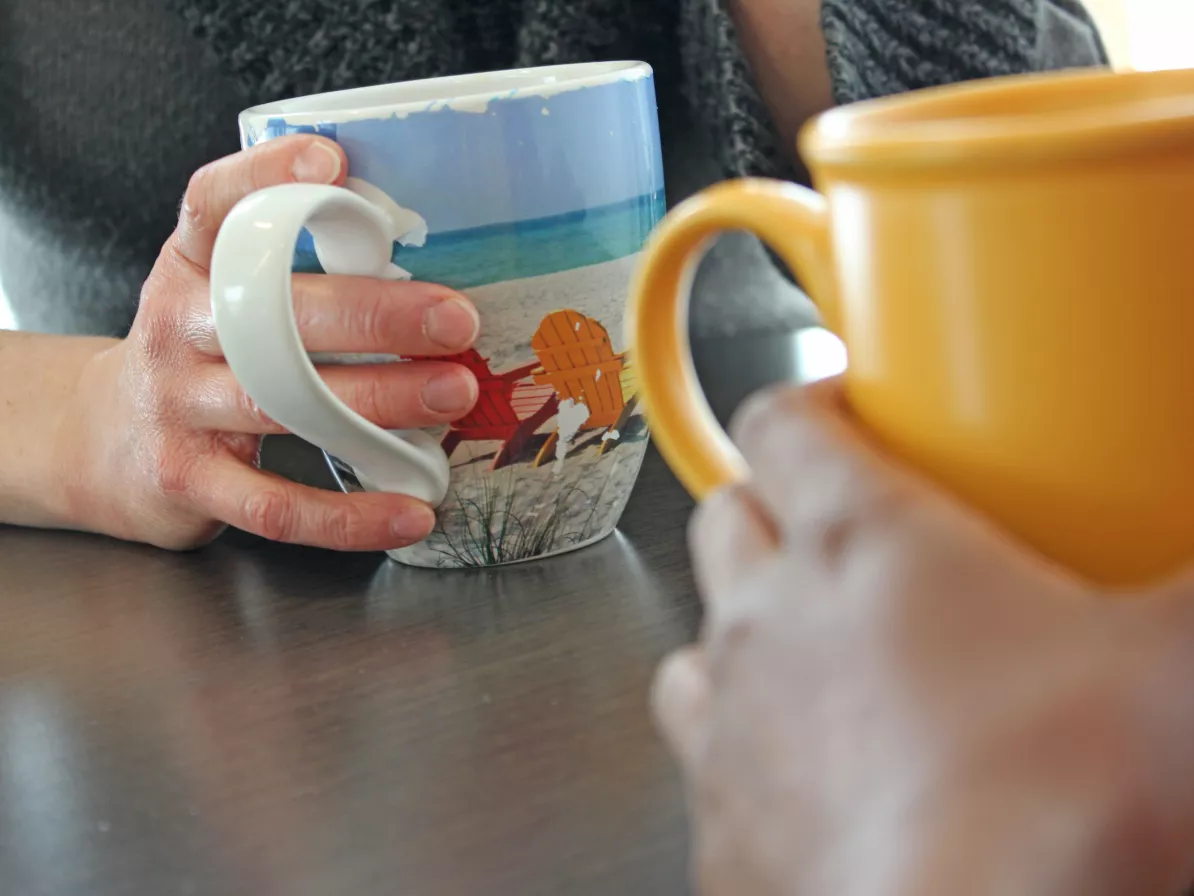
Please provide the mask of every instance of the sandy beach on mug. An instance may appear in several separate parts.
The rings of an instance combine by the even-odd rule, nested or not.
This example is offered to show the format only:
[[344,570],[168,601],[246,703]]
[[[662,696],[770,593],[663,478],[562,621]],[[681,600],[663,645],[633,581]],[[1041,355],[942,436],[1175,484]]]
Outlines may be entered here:
[[625,349],[622,321],[630,283],[638,262],[638,255],[633,255],[605,263],[552,274],[476,287],[465,291],[479,309],[482,321],[482,334],[477,346],[481,354],[491,360],[491,368],[497,371],[534,358],[530,345],[532,337],[545,316],[555,311],[567,309],[574,310],[598,321],[608,329],[615,352]]

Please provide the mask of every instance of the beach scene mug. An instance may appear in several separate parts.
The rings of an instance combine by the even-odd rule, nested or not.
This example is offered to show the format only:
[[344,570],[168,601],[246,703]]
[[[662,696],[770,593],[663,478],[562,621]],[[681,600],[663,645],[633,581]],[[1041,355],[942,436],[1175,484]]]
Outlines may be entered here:
[[673,211],[651,240],[633,288],[629,319],[633,358],[656,443],[687,487],[697,496],[750,476],[744,460],[711,415],[692,369],[685,325],[690,271],[705,246],[722,230],[753,230],[785,259],[847,347],[844,390],[854,413],[882,446],[986,513],[1008,533],[1069,572],[1126,594],[1186,567],[1194,558],[1194,275],[1189,245],[1194,226],[1194,71],[1130,73],[1085,71],[1011,77],[934,89],[832,110],[805,128],[800,145],[818,192],[779,182],[750,180],[721,184]]
[[[348,155],[349,175],[345,188],[295,184],[264,189],[243,200],[225,221],[215,245],[211,274],[213,312],[224,356],[245,392],[282,427],[324,450],[344,491],[381,490],[413,495],[437,507],[438,526],[426,542],[389,553],[402,564],[438,568],[489,567],[541,558],[591,544],[614,532],[644,459],[648,435],[623,340],[625,299],[637,256],[666,209],[653,71],[641,62],[613,62],[469,75],[337,92],[254,107],[239,116],[243,146],[294,133],[315,133],[337,142]],[[408,358],[311,355],[303,348],[292,309],[291,272],[342,274],[433,282],[467,293],[481,314],[481,335],[474,349],[450,358],[475,373],[481,390],[474,410],[451,426],[426,431],[386,432],[353,412],[330,392],[318,372],[327,363],[400,363]]]

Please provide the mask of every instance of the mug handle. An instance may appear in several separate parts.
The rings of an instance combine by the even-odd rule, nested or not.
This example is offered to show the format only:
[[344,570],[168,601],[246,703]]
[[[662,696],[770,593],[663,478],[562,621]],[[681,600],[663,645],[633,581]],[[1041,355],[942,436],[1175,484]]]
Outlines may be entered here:
[[393,434],[365,419],[342,403],[320,378],[303,345],[294,314],[291,287],[293,253],[302,228],[307,228],[321,245],[332,247],[336,274],[392,279],[393,225],[381,209],[347,189],[323,185],[289,184],[262,189],[240,201],[226,218],[215,241],[210,277],[213,318],[222,352],[239,384],[262,411],[287,430],[347,463],[367,489],[406,494],[438,507],[448,492],[451,463],[437,441],[418,430]]
[[824,325],[840,335],[840,311],[834,280],[828,206],[821,194],[791,183],[766,179],[738,179],[713,186],[679,205],[662,222],[647,243],[631,289],[627,340],[636,369],[642,403],[660,452],[687,490],[698,500],[727,485],[745,481],[750,473],[742,456],[717,421],[704,396],[693,365],[688,332],[688,312],[692,280],[697,264],[714,237],[729,230],[752,232],[776,251],[796,274],[819,309]]

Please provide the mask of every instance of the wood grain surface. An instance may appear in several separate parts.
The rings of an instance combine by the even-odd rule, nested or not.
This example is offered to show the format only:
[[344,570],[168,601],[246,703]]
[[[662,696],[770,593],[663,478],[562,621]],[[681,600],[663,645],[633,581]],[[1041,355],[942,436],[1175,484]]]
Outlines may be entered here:
[[[528,565],[480,572],[432,572],[402,568],[377,555],[341,555],[269,544],[233,532],[202,552],[178,555],[83,535],[0,529],[0,892],[8,896],[202,896],[294,896],[610,894],[656,896],[686,892],[687,835],[680,782],[647,714],[647,684],[660,657],[693,637],[700,622],[684,538],[691,502],[652,452],[618,536],[587,550]],[[756,386],[796,374],[793,337],[776,336],[699,345],[698,368],[721,417]],[[327,483],[318,458],[303,444],[283,439],[270,444],[270,464],[306,481]]]

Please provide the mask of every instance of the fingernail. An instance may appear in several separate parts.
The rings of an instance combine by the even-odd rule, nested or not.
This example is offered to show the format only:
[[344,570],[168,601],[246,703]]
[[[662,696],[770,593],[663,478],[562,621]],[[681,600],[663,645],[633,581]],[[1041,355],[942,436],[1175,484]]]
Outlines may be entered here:
[[466,348],[471,345],[478,335],[480,323],[478,314],[472,304],[458,298],[450,298],[439,302],[427,310],[424,317],[424,332],[429,341],[445,349],[456,350]]
[[322,184],[330,184],[336,182],[341,170],[341,157],[332,148],[319,141],[310,143],[295,159],[292,168],[295,180],[299,182]]
[[466,412],[475,403],[477,387],[475,379],[464,370],[459,368],[445,371],[434,376],[424,385],[422,392],[422,401],[429,410],[441,414],[456,414]]
[[435,526],[435,514],[431,508],[422,504],[414,504],[392,518],[390,526],[391,531],[395,538],[407,543],[423,540]]

